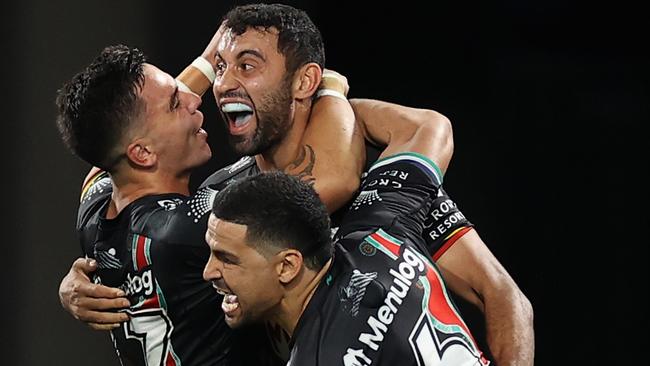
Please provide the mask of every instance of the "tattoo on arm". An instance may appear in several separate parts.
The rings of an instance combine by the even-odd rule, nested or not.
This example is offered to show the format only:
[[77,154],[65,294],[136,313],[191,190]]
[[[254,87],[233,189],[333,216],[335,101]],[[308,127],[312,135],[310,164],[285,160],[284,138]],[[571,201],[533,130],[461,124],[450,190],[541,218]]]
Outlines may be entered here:
[[[285,170],[285,172],[289,172],[303,181],[313,186],[316,178],[313,175],[313,170],[315,163],[316,157],[315,152],[310,145],[306,144],[301,150],[298,156]],[[295,172],[292,171],[302,166],[305,166],[302,170]]]

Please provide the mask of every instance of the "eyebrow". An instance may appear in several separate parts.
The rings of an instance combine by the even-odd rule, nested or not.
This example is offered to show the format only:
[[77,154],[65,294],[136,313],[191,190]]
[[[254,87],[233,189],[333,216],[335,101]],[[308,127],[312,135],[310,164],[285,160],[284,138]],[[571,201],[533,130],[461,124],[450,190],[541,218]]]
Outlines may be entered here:
[[251,55],[261,59],[264,61],[266,61],[265,57],[258,51],[253,49],[245,49],[247,50],[240,51],[237,56],[238,60],[239,59],[247,55]]
[[177,84],[171,96],[169,105],[169,109],[171,112],[174,108],[174,106],[178,97],[179,88]]

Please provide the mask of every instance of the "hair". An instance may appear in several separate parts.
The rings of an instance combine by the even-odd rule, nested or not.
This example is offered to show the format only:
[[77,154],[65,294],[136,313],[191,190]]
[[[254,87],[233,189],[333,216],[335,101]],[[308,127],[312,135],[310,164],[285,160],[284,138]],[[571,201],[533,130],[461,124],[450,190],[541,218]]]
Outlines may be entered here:
[[144,84],[143,64],[146,60],[144,55],[140,50],[122,45],[105,47],[99,56],[95,58],[91,64],[74,76],[58,92],[56,102],[58,110],[57,126],[65,144],[73,153],[86,162],[110,172],[123,155],[117,148],[126,131],[135,119],[139,117],[144,109],[144,104],[138,95]]
[[218,218],[230,222],[247,226],[246,238],[250,246],[265,256],[272,255],[283,249],[290,248],[298,250],[302,253],[306,267],[313,270],[320,270],[332,256],[333,248],[331,239],[330,220],[325,207],[318,195],[311,186],[295,177],[277,171],[262,173],[239,180],[229,185],[214,198],[212,214]]
[[306,13],[302,10],[283,4],[250,4],[233,8],[224,16],[223,21],[226,27],[232,30],[234,34],[241,35],[251,28],[267,30],[274,28],[279,31],[277,49],[285,57],[285,67],[289,75],[293,75],[297,69],[308,63],[314,62],[324,69],[325,61],[325,53],[321,33]]

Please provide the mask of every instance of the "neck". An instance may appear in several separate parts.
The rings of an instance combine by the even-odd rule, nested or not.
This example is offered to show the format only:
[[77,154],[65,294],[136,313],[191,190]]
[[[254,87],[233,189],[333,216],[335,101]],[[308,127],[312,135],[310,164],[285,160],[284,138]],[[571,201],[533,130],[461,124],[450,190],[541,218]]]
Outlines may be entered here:
[[299,320],[310,301],[318,286],[331,266],[332,258],[317,272],[311,271],[305,267],[304,272],[299,278],[297,284],[290,286],[283,299],[280,304],[280,307],[275,318],[270,321],[279,325],[292,337]]
[[189,195],[189,173],[178,175],[174,175],[161,172],[134,172],[133,171],[123,174],[111,175],[113,187],[113,192],[111,198],[111,202],[107,214],[107,218],[112,218],[116,216],[127,206],[134,201],[142,197],[159,194],[177,193],[184,195]]
[[297,100],[294,105],[295,106],[291,116],[293,123],[286,136],[271,148],[255,156],[258,167],[263,171],[280,170],[284,170],[290,165],[295,162],[296,158],[300,156],[304,145],[303,141],[305,132],[308,122],[311,109],[311,100]]

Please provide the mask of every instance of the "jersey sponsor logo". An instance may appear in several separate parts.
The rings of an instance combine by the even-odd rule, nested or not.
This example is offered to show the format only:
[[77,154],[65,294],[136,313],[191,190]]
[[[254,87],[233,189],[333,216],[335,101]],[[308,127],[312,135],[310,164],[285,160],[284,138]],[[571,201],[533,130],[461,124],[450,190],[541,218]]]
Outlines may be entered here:
[[373,190],[365,190],[361,191],[351,206],[352,209],[357,210],[364,205],[371,205],[377,201],[382,201],[382,199],[379,195],[377,190],[375,189]]
[[178,199],[169,199],[161,200],[157,201],[158,205],[162,207],[165,211],[170,211],[176,209],[183,202],[182,200],[177,198]]
[[358,337],[358,341],[363,345],[362,348],[348,348],[343,358],[343,364],[346,366],[357,366],[370,365],[372,362],[371,358],[365,353],[368,348],[373,351],[378,351],[390,324],[393,322],[395,316],[398,312],[403,301],[407,295],[411,287],[413,280],[426,270],[425,264],[410,248],[406,247],[402,253],[401,260],[397,265],[397,271],[393,268],[389,269],[389,274],[393,278],[393,282],[385,298],[382,306],[380,306],[375,315],[371,315],[366,321],[369,328],[367,332],[361,333]]
[[428,233],[431,239],[435,240],[445,235],[450,229],[455,228],[458,224],[462,224],[466,219],[464,215],[458,210],[456,204],[451,199],[447,199],[440,202],[436,202],[435,206],[430,211],[430,213],[424,224],[424,228]]
[[253,158],[249,156],[245,156],[233,164],[228,168],[228,173],[230,174],[238,170],[249,163],[252,159]]
[[136,297],[140,296],[144,298],[151,297],[155,292],[155,283],[150,265],[137,273],[127,273],[126,279],[123,284],[118,287],[126,293],[126,297]]
[[363,273],[355,269],[353,272],[348,285],[339,289],[339,296],[343,309],[349,312],[353,317],[359,314],[359,306],[364,295],[365,295],[367,286],[377,277],[377,272],[367,273]]
[[202,218],[203,216],[211,211],[214,199],[217,195],[218,191],[208,187],[205,187],[198,190],[196,194],[189,200],[187,202],[190,210],[188,211],[187,215],[193,218],[194,223],[198,223]]

